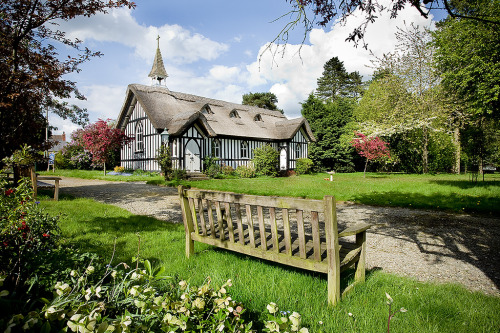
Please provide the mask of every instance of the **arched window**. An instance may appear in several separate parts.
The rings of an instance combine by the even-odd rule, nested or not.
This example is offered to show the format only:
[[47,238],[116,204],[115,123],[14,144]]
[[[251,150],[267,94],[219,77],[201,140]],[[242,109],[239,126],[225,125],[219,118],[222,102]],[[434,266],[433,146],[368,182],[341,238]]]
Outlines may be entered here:
[[212,154],[215,158],[216,157],[220,158],[220,140],[218,139],[214,139],[212,143]]
[[295,150],[296,159],[298,159],[302,157],[302,146],[299,142],[298,144],[297,142]]
[[142,152],[144,149],[144,139],[143,126],[141,121],[139,121],[136,126],[135,131],[136,152]]
[[240,149],[241,157],[242,158],[249,158],[248,149],[248,143],[247,141],[243,141],[242,140]]
[[262,115],[258,114],[254,117],[254,121],[263,121],[261,116]]

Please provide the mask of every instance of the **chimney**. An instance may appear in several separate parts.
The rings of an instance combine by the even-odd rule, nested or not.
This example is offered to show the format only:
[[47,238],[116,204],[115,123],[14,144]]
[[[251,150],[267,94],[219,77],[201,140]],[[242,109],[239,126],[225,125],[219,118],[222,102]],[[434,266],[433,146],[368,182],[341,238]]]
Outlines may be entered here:
[[66,136],[65,132],[63,132],[62,137],[62,142],[66,142]]

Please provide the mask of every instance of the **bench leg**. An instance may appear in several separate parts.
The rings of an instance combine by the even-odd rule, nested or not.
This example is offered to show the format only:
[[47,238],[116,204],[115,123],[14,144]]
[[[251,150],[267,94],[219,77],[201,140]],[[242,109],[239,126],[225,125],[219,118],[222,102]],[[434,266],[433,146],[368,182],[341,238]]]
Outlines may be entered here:
[[337,253],[337,258],[336,262],[333,267],[329,267],[327,275],[328,275],[328,305],[335,306],[340,300],[340,267],[339,263],[338,252]]
[[357,246],[361,246],[361,251],[360,253],[358,262],[356,264],[355,279],[355,283],[362,282],[366,281],[365,280],[365,271],[366,249],[366,232],[363,232],[356,235],[356,242]]
[[55,201],[58,201],[59,197],[59,180],[56,179],[55,181],[54,198]]

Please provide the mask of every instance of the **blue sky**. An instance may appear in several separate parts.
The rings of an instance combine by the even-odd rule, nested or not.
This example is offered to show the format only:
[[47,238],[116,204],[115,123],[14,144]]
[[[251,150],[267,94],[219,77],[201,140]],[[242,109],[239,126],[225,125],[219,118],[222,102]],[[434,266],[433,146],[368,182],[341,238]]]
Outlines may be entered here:
[[[397,28],[413,22],[426,27],[433,28],[433,21],[422,18],[414,8],[407,8],[401,11],[397,19],[390,19],[388,13],[379,17],[375,24],[369,27],[366,37],[369,49],[355,48],[353,44],[344,41],[348,34],[358,23],[360,18],[353,17],[344,25],[333,23],[322,29],[317,27],[308,36],[304,45],[300,46],[304,31],[299,27],[294,31],[283,54],[273,57],[270,52],[263,52],[267,43],[271,42],[288,21],[286,17],[273,23],[272,21],[289,12],[291,8],[286,0],[256,0],[250,1],[232,0],[185,0],[181,1],[157,0],[137,0],[135,10],[121,9],[112,11],[108,14],[62,22],[60,26],[71,37],[77,37],[84,41],[84,46],[103,53],[102,58],[95,58],[81,66],[82,72],[68,75],[68,79],[76,81],[79,89],[87,97],[87,101],[68,101],[88,109],[92,123],[98,119],[116,119],[124,100],[127,85],[132,83],[151,84],[151,80],[147,77],[151,68],[156,48],[156,36],[160,35],[160,47],[169,78],[165,82],[170,90],[241,103],[243,93],[271,91],[277,95],[280,106],[288,117],[293,118],[300,116],[300,105],[316,87],[316,80],[321,75],[324,63],[334,56],[343,61],[348,71],[359,71],[366,81],[374,70],[369,67],[372,53],[379,56],[393,50],[396,42],[394,35]],[[78,127],[53,115],[49,115],[50,124],[59,128],[54,133],[70,133]],[[61,49],[61,54],[66,54],[67,50]]]

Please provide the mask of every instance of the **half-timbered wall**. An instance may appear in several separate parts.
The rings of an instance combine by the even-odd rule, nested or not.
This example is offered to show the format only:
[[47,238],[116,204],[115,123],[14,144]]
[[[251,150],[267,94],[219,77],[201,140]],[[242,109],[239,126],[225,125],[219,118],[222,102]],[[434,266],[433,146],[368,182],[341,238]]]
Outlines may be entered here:
[[[262,147],[267,144],[270,144],[274,149],[278,149],[278,145],[276,142],[262,141],[259,140],[223,138],[215,137],[217,138],[211,138],[205,142],[205,152],[209,155],[219,158],[218,164],[230,166],[235,169],[239,166],[242,165],[248,166],[253,157],[253,150],[257,148]],[[241,154],[244,154],[242,147],[246,143],[246,157]],[[217,145],[220,147],[217,149]]]
[[300,158],[308,158],[308,141],[304,132],[302,128],[299,129],[288,145],[288,169],[296,169],[296,160]]
[[[127,169],[136,170],[134,169],[151,170],[159,170],[159,166],[155,159],[156,153],[160,146],[161,137],[147,117],[140,104],[136,103],[125,130],[125,134],[130,137],[134,138],[133,142],[121,149],[121,165]],[[143,133],[138,135],[137,130],[141,131]]]

